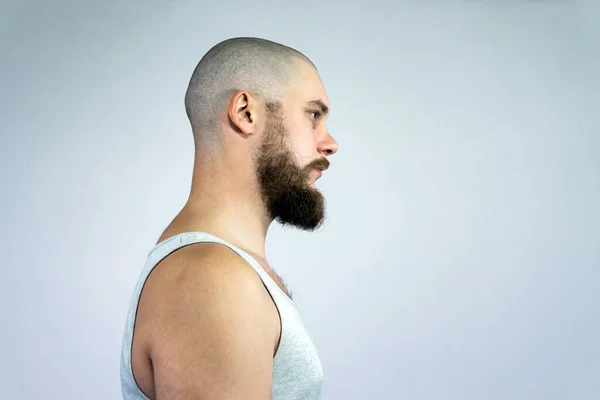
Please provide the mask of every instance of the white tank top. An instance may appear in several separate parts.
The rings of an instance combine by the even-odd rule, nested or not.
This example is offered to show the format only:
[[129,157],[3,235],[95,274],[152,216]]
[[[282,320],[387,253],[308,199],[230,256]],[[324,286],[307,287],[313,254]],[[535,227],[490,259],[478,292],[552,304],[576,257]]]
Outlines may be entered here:
[[199,232],[185,232],[163,240],[151,249],[136,285],[130,303],[122,345],[120,371],[122,393],[125,400],[148,400],[134,380],[131,365],[131,354],[133,330],[138,303],[144,283],[155,266],[168,255],[187,245],[204,242],[217,243],[227,246],[244,259],[258,274],[278,309],[281,320],[281,339],[273,363],[272,400],[305,400],[322,399],[321,395],[323,379],[323,371],[321,362],[314,344],[304,326],[296,305],[264,270],[254,258],[240,249],[210,234]]

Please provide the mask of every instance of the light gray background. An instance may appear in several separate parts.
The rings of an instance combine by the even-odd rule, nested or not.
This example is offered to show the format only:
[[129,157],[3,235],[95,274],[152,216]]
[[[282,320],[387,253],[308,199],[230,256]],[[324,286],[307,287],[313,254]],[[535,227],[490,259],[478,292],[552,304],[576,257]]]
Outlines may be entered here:
[[191,72],[203,53],[220,40],[235,36],[260,36],[298,48],[318,64],[334,109],[328,125],[340,148],[319,185],[329,201],[329,222],[316,235],[273,227],[268,238],[268,256],[293,292],[323,358],[327,399],[600,399],[600,142],[599,123],[600,17],[594,2],[495,1],[435,2],[295,2],[291,5],[261,2],[137,1],[2,1],[0,9],[0,171],[1,263],[0,397],[4,399],[119,399],[118,367],[121,338],[130,293],[150,247],[187,198],[193,160],[192,137],[184,114],[183,95]]

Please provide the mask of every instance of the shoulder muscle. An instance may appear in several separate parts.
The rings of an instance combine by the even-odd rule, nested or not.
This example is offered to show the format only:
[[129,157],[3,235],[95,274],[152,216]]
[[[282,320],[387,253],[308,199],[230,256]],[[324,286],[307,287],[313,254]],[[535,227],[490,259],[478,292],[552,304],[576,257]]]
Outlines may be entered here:
[[273,348],[278,336],[279,322],[276,309],[256,272],[241,258],[223,245],[204,244],[181,249],[165,259],[165,264],[152,273],[148,280],[148,303],[144,305],[151,314],[147,319],[150,323],[148,352],[152,362],[154,373],[154,389],[158,399],[182,398],[199,399],[271,399]]

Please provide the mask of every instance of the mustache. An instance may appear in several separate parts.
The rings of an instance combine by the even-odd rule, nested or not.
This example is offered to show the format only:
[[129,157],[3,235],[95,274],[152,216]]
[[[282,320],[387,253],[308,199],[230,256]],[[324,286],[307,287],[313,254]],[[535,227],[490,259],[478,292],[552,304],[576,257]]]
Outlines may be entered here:
[[305,171],[310,171],[314,169],[316,169],[327,170],[330,166],[330,161],[325,158],[321,158],[315,160],[311,162],[305,167]]

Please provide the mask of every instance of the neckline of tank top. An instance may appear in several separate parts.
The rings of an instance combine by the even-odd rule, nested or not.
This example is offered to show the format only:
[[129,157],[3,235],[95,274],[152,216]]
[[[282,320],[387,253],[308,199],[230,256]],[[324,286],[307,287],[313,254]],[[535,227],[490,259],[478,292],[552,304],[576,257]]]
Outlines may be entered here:
[[171,242],[178,239],[181,240],[185,236],[197,236],[199,235],[212,240],[215,242],[228,245],[250,258],[257,266],[263,272],[267,279],[271,281],[282,296],[297,310],[297,306],[295,303],[279,286],[260,265],[253,257],[241,249],[222,239],[211,234],[205,232],[193,231],[189,231],[180,233],[165,239],[154,246],[149,250],[148,255],[149,256],[156,250],[160,247],[164,246],[167,242]]

